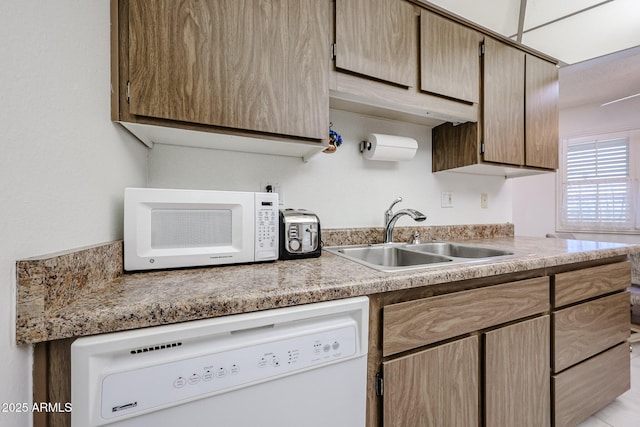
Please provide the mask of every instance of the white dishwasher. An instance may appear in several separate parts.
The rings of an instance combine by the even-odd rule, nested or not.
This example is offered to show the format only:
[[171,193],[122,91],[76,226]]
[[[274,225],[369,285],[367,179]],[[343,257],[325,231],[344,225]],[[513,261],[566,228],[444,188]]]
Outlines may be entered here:
[[112,426],[125,427],[255,427],[361,427],[365,425],[365,402],[368,328],[368,298],[360,297],[346,299],[107,334],[76,339],[71,348],[72,376],[72,427]]

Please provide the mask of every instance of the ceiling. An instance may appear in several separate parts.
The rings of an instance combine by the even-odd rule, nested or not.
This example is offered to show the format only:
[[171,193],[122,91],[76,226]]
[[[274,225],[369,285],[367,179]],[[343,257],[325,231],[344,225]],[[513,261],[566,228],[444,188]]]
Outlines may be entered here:
[[519,41],[523,44],[555,58],[561,61],[561,65],[572,64],[631,48],[640,45],[640,0],[428,0],[433,4],[509,38]]
[[[627,105],[639,105],[640,95],[640,46],[572,65],[561,67],[560,72],[560,94],[559,101],[561,109],[591,104],[602,105],[616,100]],[[634,95],[638,97],[624,99]]]

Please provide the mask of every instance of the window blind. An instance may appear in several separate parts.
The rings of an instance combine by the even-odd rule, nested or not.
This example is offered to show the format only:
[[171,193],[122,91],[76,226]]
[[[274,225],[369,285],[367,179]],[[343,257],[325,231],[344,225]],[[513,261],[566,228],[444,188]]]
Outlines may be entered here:
[[566,150],[566,170],[564,182],[562,223],[564,227],[580,230],[620,230],[633,228],[633,209],[630,173],[629,139],[623,138],[600,141],[569,143]]

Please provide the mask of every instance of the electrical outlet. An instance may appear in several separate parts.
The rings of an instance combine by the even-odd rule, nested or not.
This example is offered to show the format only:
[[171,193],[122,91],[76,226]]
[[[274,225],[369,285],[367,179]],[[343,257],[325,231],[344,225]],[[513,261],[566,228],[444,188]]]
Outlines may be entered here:
[[486,193],[481,193],[481,208],[487,209],[488,207],[488,194]]
[[275,180],[270,180],[262,180],[260,184],[260,192],[272,192],[278,194],[278,201],[280,206],[284,205],[284,198],[282,186],[280,183]]
[[444,208],[452,208],[453,206],[453,193],[451,192],[441,192],[441,207]]

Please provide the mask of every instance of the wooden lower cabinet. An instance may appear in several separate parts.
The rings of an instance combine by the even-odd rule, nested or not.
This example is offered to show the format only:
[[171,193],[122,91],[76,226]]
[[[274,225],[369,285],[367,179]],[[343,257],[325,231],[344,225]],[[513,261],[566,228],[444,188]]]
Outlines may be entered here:
[[383,363],[384,387],[383,419],[385,427],[468,426],[478,425],[479,418],[478,411],[478,397],[479,365],[478,336],[473,336]]
[[574,426],[606,406],[630,388],[630,366],[628,338],[630,331],[630,295],[623,290],[632,282],[629,261],[609,264],[559,273],[554,276],[551,297],[554,307],[552,311],[552,365],[553,425],[557,427]]
[[502,426],[544,427],[550,424],[550,317],[547,315],[476,334],[431,348],[383,362],[384,391],[383,396],[383,427]]
[[555,403],[554,422],[554,427],[572,427],[585,420],[591,415],[608,404],[630,388],[630,360],[628,343],[624,342],[607,351],[554,376],[552,382]]
[[485,426],[489,427],[512,426],[529,427],[548,426],[550,421],[550,380],[549,376],[550,362],[550,319],[548,315],[497,329],[484,334],[485,374],[484,392],[485,400]]

